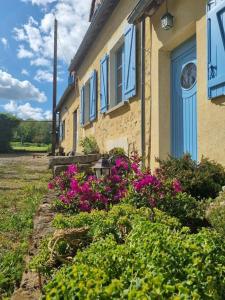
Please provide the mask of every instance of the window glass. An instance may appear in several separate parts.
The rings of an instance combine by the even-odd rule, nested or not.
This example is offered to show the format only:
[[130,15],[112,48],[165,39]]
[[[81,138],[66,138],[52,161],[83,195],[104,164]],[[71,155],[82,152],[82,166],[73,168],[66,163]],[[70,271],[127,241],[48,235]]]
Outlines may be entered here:
[[84,124],[88,123],[90,119],[90,81],[89,81],[85,84],[84,93]]
[[122,100],[123,92],[122,94],[123,88],[123,56],[124,46],[123,46],[119,48],[116,53],[116,100],[117,104],[121,102]]
[[65,138],[65,119],[62,124],[62,140],[66,139]]
[[184,89],[191,89],[194,85],[196,82],[197,72],[197,68],[195,63],[191,62],[191,63],[186,64],[183,69],[181,75],[181,87]]

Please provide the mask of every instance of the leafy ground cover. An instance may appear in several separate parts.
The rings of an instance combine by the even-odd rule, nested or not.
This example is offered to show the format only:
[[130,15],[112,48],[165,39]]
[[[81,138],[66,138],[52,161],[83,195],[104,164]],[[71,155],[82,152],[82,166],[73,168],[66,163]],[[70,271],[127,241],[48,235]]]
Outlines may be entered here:
[[[44,240],[38,254],[34,258],[30,266],[48,278],[48,283],[44,288],[43,300],[78,299],[82,300],[87,299],[147,299],[224,299],[225,291],[225,253],[224,232],[221,228],[224,224],[224,195],[221,191],[225,181],[225,170],[220,164],[204,159],[198,164],[194,162],[187,156],[177,160],[170,158],[162,163],[161,167],[154,172],[140,168],[140,159],[135,155],[129,159],[124,156],[113,158],[114,165],[109,176],[99,178],[78,173],[76,165],[72,165],[62,175],[57,177],[49,183],[48,187],[57,191],[60,196],[54,207],[60,211],[54,220],[54,226],[58,229],[61,237],[58,241],[50,236]],[[85,229],[85,236],[81,239],[73,235],[68,240],[68,235],[81,229]],[[54,250],[47,247],[54,243]]]
[[50,149],[50,145],[45,144],[29,143],[27,142],[22,144],[19,142],[11,142],[11,146],[12,150],[16,151],[20,151],[20,152],[24,151],[25,152],[48,152]]
[[32,221],[33,216],[43,196],[47,191],[46,186],[49,179],[49,173],[47,170],[47,160],[42,156],[34,158],[30,155],[1,155],[0,158],[0,241],[0,298],[8,298],[18,284],[19,284],[24,266],[24,256],[27,251],[29,239],[33,226]]

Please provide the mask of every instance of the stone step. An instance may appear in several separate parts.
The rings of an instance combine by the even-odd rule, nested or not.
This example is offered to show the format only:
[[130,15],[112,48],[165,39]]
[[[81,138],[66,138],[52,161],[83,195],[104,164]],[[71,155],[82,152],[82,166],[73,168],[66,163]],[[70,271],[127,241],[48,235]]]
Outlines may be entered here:
[[92,163],[96,161],[100,158],[100,154],[92,154],[88,155],[65,156],[61,156],[53,157],[49,159],[49,168],[52,168],[53,170],[54,166],[67,165],[67,166],[71,164],[85,164]]

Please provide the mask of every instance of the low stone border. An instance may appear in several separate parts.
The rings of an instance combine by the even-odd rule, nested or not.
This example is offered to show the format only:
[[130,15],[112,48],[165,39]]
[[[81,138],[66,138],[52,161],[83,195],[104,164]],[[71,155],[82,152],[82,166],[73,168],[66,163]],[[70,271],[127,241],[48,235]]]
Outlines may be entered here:
[[29,263],[33,257],[33,256],[37,254],[40,243],[43,238],[49,234],[54,232],[54,228],[52,226],[52,221],[54,217],[55,213],[52,208],[52,203],[56,196],[53,192],[49,192],[44,199],[37,211],[34,218],[34,227],[32,236],[30,242],[29,251],[27,257],[25,258],[26,268],[23,274],[21,282],[19,289],[15,291],[11,299],[14,300],[36,300],[40,299],[41,295],[40,284],[40,280],[39,276],[36,272],[32,272],[28,267]]

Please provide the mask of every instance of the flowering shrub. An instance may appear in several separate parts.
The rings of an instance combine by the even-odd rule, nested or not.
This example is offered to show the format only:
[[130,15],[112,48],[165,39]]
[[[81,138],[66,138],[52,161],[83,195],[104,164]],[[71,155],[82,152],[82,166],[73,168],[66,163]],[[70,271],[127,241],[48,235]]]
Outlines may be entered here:
[[58,191],[60,195],[59,196],[60,201],[65,205],[71,208],[72,207],[74,211],[78,211],[89,212],[93,209],[103,209],[108,210],[109,206],[117,203],[126,195],[128,182],[128,175],[130,167],[127,161],[118,157],[113,167],[109,176],[106,176],[99,179],[94,176],[89,176],[87,177],[83,174],[79,174],[76,165],[69,165],[68,170],[61,175],[52,180],[48,185],[48,189],[54,189]]
[[177,179],[181,182],[183,190],[189,194],[193,197],[200,200],[210,198],[216,198],[224,185],[225,185],[225,170],[223,166],[217,163],[206,158],[202,158],[200,162],[193,161],[190,155],[185,155],[180,158],[176,158],[170,157],[165,160],[158,160],[160,164],[160,168],[157,170],[157,177],[161,178],[161,177],[169,179]]
[[137,207],[146,206],[151,208],[156,207],[157,200],[165,198],[168,195],[175,195],[181,191],[180,183],[176,180],[164,181],[158,178],[148,170],[141,170],[140,165],[140,158],[134,153],[130,160],[125,157],[119,157],[115,159],[114,165],[111,169],[111,174],[107,176],[104,176],[99,179],[94,176],[89,176],[87,177],[83,174],[79,174],[76,166],[74,165],[69,166],[67,171],[62,174],[49,183],[49,189],[56,189],[60,194],[59,198],[62,203],[75,211],[89,212],[93,209],[103,209],[108,210],[110,206],[118,203],[127,196],[129,196]]

